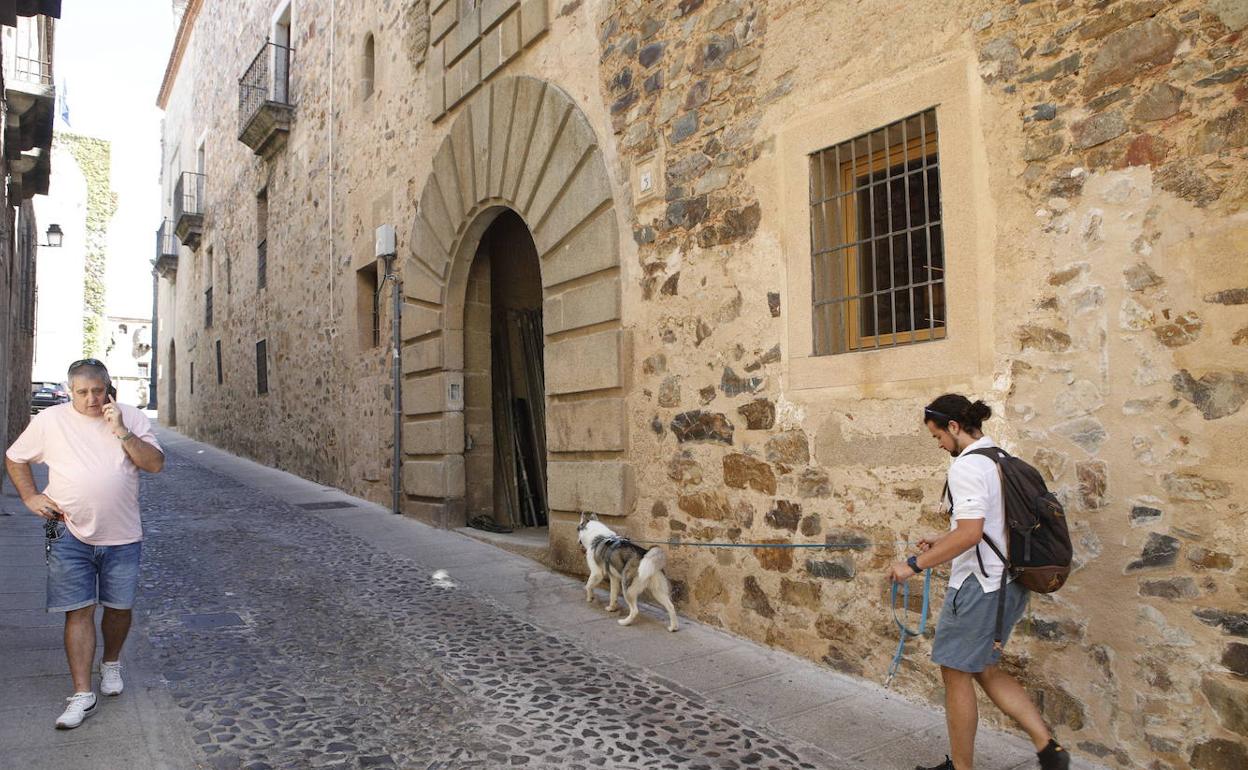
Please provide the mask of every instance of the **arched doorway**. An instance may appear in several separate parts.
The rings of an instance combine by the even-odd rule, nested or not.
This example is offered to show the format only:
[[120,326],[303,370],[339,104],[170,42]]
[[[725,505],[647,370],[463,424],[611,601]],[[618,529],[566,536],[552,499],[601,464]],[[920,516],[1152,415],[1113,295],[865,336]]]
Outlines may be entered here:
[[[403,503],[405,512],[442,527],[462,527],[493,493],[496,467],[484,472],[484,460],[473,457],[483,432],[467,430],[483,395],[474,383],[474,357],[482,353],[481,339],[474,345],[469,302],[479,252],[509,231],[511,244],[530,243],[538,265],[545,402],[547,500],[549,511],[547,562],[573,568],[580,561],[575,528],[580,510],[616,517],[628,515],[634,502],[633,474],[626,457],[628,439],[625,400],[629,367],[628,333],[621,323],[619,226],[609,173],[594,132],[584,114],[563,90],[531,77],[503,77],[485,86],[466,104],[459,108],[436,155],[420,198],[403,267]],[[488,494],[475,489],[482,477],[492,481]]]
[[162,403],[166,418],[166,424],[170,426],[177,426],[177,359],[175,343],[171,340],[166,358],[167,363],[166,370],[166,395]]
[[539,262],[530,232],[520,215],[507,209],[496,217],[482,236],[469,271],[464,307],[464,386],[466,519],[469,526],[490,530],[546,527],[548,521],[542,309],[543,298]]

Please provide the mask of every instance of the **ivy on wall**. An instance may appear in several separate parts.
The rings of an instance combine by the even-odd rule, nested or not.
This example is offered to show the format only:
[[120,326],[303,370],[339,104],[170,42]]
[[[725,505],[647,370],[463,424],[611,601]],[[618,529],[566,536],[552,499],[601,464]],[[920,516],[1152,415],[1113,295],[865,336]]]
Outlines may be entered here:
[[105,307],[105,277],[107,234],[108,224],[117,209],[117,197],[110,185],[111,147],[108,141],[70,133],[61,132],[56,135],[55,141],[68,149],[85,177],[87,188],[87,195],[84,262],[84,319],[82,352],[84,356],[99,356],[102,350]]

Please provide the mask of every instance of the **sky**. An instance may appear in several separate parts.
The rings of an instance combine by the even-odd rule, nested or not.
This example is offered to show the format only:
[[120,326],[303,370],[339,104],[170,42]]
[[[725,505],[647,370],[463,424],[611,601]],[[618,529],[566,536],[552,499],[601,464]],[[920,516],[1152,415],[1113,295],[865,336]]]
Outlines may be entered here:
[[[150,317],[152,305],[151,261],[155,246],[154,232],[160,223],[160,112],[155,102],[176,30],[170,0],[64,0],[56,31],[53,69],[58,89],[62,89],[69,111],[69,131],[111,141],[111,183],[119,204],[109,231],[106,308],[109,315]],[[56,195],[57,168],[53,164],[50,195]],[[67,130],[58,120],[57,130]]]

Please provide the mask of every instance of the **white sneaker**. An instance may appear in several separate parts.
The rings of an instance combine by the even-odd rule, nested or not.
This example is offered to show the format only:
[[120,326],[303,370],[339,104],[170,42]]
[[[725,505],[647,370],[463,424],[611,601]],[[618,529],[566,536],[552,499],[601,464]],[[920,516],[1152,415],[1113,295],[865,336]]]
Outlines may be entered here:
[[102,662],[100,668],[101,673],[100,692],[102,694],[112,696],[122,693],[124,685],[121,673],[122,665],[118,662]]
[[69,705],[56,721],[55,725],[57,729],[72,729],[78,727],[85,718],[95,713],[97,706],[97,699],[94,692],[78,692],[66,699]]

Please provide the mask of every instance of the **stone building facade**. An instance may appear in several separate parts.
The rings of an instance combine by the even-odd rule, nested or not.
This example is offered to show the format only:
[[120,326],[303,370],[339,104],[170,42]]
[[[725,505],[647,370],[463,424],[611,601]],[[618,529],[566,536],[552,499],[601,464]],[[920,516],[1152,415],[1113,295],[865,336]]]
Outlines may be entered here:
[[3,62],[0,102],[3,131],[0,140],[0,179],[5,183],[0,191],[0,437],[8,446],[29,422],[36,308],[36,264],[40,235],[31,198],[48,193],[55,93],[52,74],[52,57],[55,23],[60,14],[60,0],[42,0],[0,7],[0,58]]
[[[498,509],[510,450],[497,438],[504,383],[542,415],[544,454],[522,473],[549,505],[547,562],[576,571],[576,512],[594,510],[630,536],[657,540],[834,543],[827,551],[670,547],[683,612],[859,676],[879,679],[895,641],[884,571],[906,541],[948,525],[936,508],[946,462],[921,425],[921,406],[943,391],[967,392],[993,405],[989,433],[1040,468],[1068,505],[1078,569],[1061,593],[1036,598],[1005,663],[1022,675],[1066,744],[1116,766],[1234,768],[1248,761],[1248,541],[1240,526],[1247,501],[1237,448],[1248,436],[1248,159],[1248,10],[1235,0],[970,0],[948,3],[822,3],[794,0],[419,0],[408,2],[251,1],[205,12],[190,0],[162,88],[167,219],[194,243],[159,248],[159,398],[163,420],[231,450],[379,501],[389,501],[392,420],[385,271],[374,256],[373,229],[396,225],[402,286],[402,506],[406,513],[446,527]],[[498,357],[501,308],[540,315],[543,399]],[[937,699],[940,682],[922,641],[897,681],[906,693]],[[239,88],[264,68],[260,107]]]

